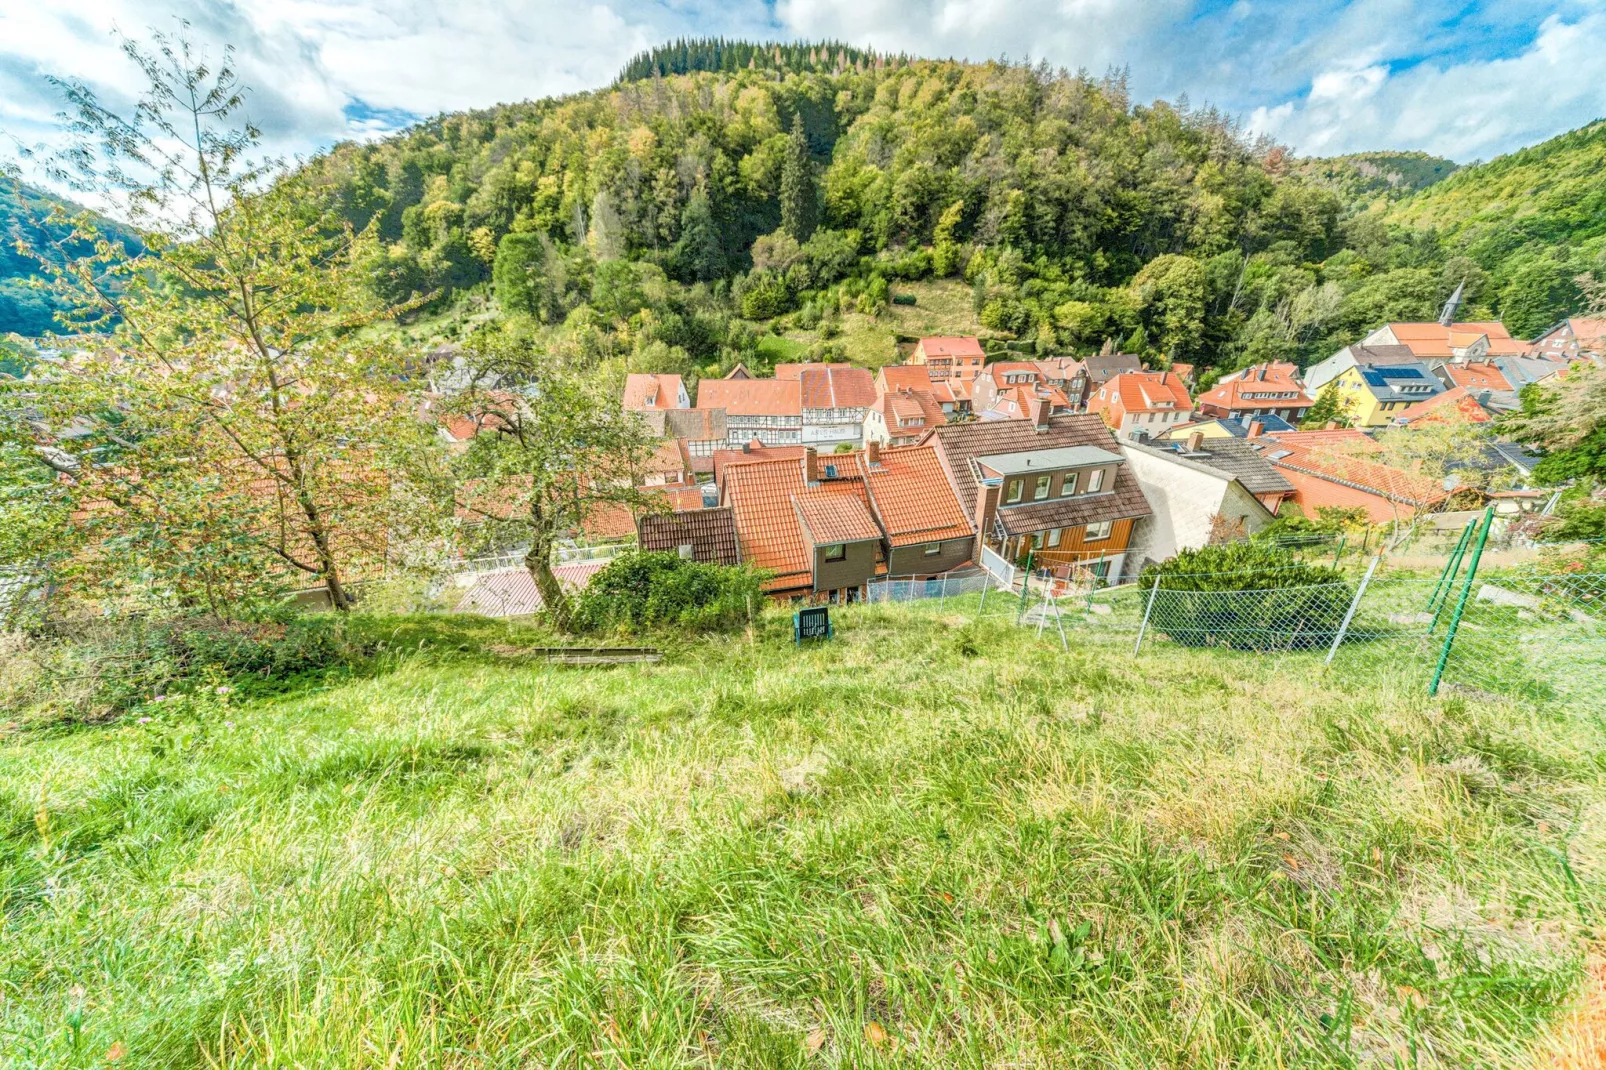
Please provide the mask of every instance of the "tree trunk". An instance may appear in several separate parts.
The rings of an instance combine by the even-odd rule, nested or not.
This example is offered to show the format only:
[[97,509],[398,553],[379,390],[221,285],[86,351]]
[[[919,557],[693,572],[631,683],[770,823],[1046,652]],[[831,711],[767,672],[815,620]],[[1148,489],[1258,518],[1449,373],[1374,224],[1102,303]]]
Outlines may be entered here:
[[534,581],[548,615],[557,629],[566,633],[571,630],[572,616],[567,596],[551,567],[551,547],[548,541],[538,539],[533,544],[524,561]]

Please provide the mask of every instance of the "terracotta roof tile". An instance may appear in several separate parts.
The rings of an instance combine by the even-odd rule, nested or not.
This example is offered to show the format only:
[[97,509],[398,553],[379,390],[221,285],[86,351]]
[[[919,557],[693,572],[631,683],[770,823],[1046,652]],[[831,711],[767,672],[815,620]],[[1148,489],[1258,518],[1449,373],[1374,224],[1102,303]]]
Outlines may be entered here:
[[733,464],[724,470],[723,501],[732,507],[743,561],[776,573],[765,585],[769,591],[812,585],[812,562],[795,503],[799,499],[842,495],[866,503],[864,485],[861,479],[827,480],[812,488],[805,486],[802,461],[793,457]]
[[1398,469],[1367,457],[1381,448],[1374,440],[1354,428],[1325,431],[1281,433],[1256,440],[1267,460],[1275,466],[1315,476],[1418,507],[1429,507],[1447,498],[1448,494],[1437,481]]
[[623,408],[628,411],[663,410],[682,408],[677,401],[684,388],[681,376],[673,374],[659,374],[629,373],[627,377],[623,397]]
[[1469,391],[1485,390],[1510,391],[1514,389],[1497,366],[1487,362],[1451,362],[1443,366],[1443,370],[1456,386],[1462,387]]
[[1490,419],[1488,411],[1462,386],[1456,386],[1434,397],[1409,406],[1395,415],[1395,419],[1401,423],[1444,421],[1458,417],[1474,423],[1487,423]]
[[881,532],[862,499],[839,493],[822,493],[816,488],[810,488],[794,495],[793,502],[798,516],[811,542],[816,546],[832,544],[879,540]]
[[984,357],[984,352],[977,337],[973,336],[932,336],[919,339],[918,346],[927,357]]
[[700,562],[735,566],[740,560],[734,514],[730,507],[722,507],[664,514],[647,514],[637,521],[639,544],[644,551],[675,552],[684,544],[693,548],[693,559]]
[[802,366],[799,376],[802,408],[807,409],[846,408],[867,408],[874,402],[876,394],[874,377],[868,370],[839,364]]
[[718,379],[700,381],[696,407],[700,409],[723,408],[729,415],[746,416],[801,416],[802,408],[800,383],[795,380],[753,379]]
[[855,453],[856,462],[869,490],[872,506],[893,547],[961,538],[974,534],[969,518],[955,495],[933,443],[923,443],[919,445],[881,449],[879,463],[872,466],[865,451]]

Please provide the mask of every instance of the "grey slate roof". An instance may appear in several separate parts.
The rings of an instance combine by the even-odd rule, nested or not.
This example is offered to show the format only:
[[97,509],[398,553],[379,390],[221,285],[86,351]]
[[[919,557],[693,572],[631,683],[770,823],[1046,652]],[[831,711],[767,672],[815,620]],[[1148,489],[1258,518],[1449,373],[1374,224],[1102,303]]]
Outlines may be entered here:
[[1094,385],[1102,385],[1118,374],[1142,370],[1141,358],[1136,355],[1119,353],[1115,354],[1089,356],[1085,361],[1089,381]]
[[1197,464],[1238,480],[1241,485],[1253,494],[1278,493],[1292,493],[1296,488],[1246,440],[1216,438],[1205,440],[1200,451],[1191,453],[1132,442],[1126,444],[1127,448],[1133,448]]
[[1109,450],[1093,446],[1072,446],[1021,452],[979,456],[975,460],[1003,476],[1066,468],[1104,464],[1121,461],[1120,455]]
[[[1084,446],[1114,451],[1116,444],[1112,434],[1097,414],[1068,414],[1049,417],[1048,429],[1038,432],[1029,420],[1016,420],[945,425],[931,432],[960,501],[969,516],[975,516],[978,488],[972,461],[983,456]],[[1134,475],[1126,463],[1115,464],[1115,477],[1110,491],[999,510],[1000,517],[1007,515],[1011,531],[1031,531],[1147,516],[1153,513]]]

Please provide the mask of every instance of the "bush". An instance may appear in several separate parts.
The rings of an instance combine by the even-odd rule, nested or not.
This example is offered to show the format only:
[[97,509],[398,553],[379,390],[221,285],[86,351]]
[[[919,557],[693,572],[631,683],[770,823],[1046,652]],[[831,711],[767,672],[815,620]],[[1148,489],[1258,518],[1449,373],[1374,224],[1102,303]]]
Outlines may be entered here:
[[744,566],[731,567],[687,561],[672,553],[637,552],[619,557],[595,574],[576,600],[573,620],[578,630],[592,632],[673,626],[698,631],[728,630],[740,627],[762,610],[762,573]]
[[1256,651],[1322,648],[1330,643],[1354,595],[1340,571],[1299,563],[1290,552],[1267,544],[1240,542],[1185,551],[1143,574],[1138,583],[1146,591],[1160,584],[1150,619],[1150,628],[1185,646],[1219,646]]
[[177,695],[226,682],[230,688],[255,694],[284,690],[297,676],[350,665],[368,651],[346,637],[343,621],[331,614],[285,616],[275,619],[240,621],[203,616],[150,621],[136,619],[97,624],[75,634],[50,641],[38,640],[0,652],[0,657],[30,662],[36,686],[27,696],[0,694],[9,708],[20,711],[25,707],[49,717],[99,720],[115,716],[162,695]]

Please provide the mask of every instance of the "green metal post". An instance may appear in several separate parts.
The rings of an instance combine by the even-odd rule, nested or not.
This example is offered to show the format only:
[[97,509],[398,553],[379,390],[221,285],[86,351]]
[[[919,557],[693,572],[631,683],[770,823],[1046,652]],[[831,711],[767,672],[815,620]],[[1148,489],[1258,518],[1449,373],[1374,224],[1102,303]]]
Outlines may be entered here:
[[1429,689],[1430,696],[1436,695],[1465,609],[1493,519],[1494,509],[1492,505],[1487,508],[1476,546],[1446,635]]
[[1027,557],[1022,576],[1022,592],[1017,615],[1017,625],[1023,617],[1026,609],[1032,565],[1035,547],[1029,547]]
[[1475,518],[1468,521],[1431,595],[1425,610],[1434,612],[1434,623],[1436,627],[1437,615],[1442,606],[1441,594],[1447,598],[1449,591],[1453,590],[1456,576],[1460,561],[1477,525]]
[[1347,537],[1345,534],[1341,533],[1339,543],[1335,555],[1333,566],[1336,570],[1342,555]]

